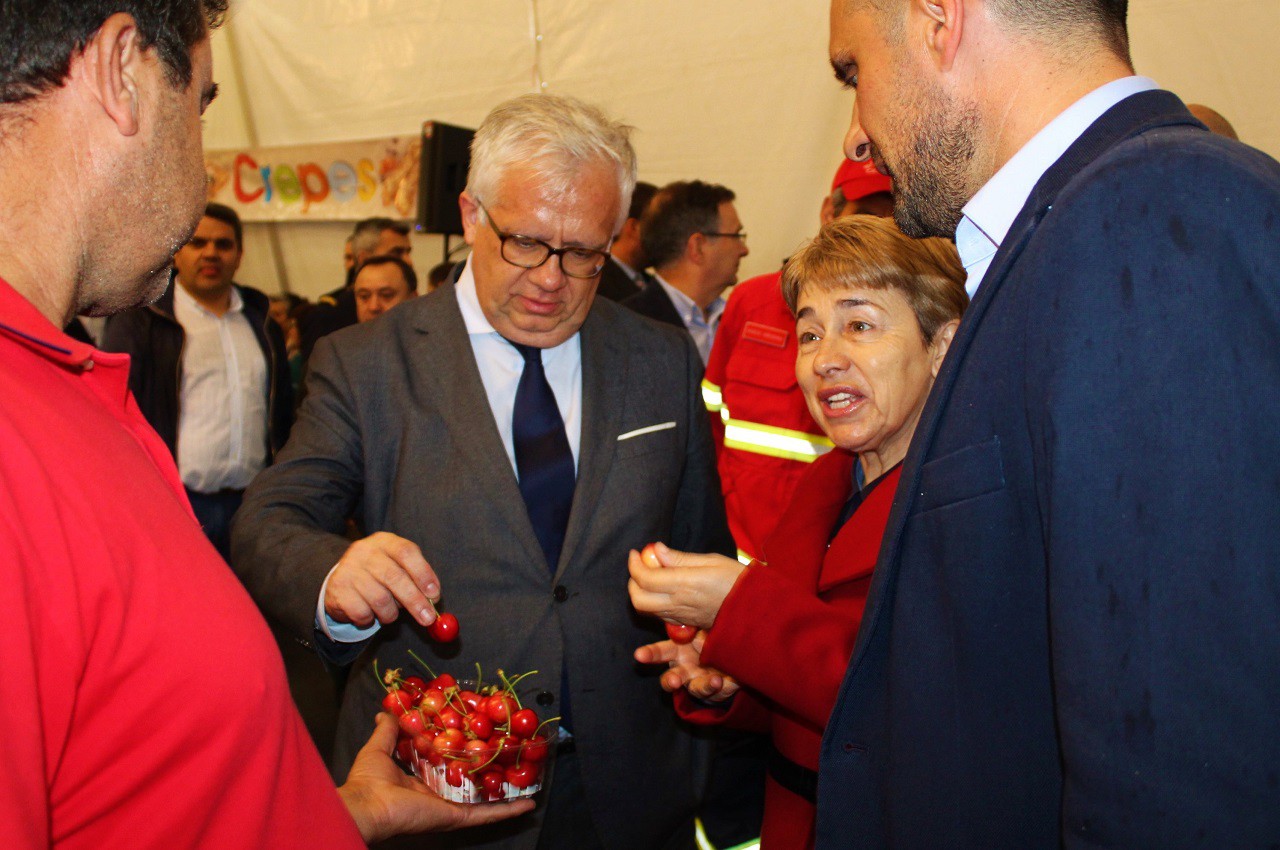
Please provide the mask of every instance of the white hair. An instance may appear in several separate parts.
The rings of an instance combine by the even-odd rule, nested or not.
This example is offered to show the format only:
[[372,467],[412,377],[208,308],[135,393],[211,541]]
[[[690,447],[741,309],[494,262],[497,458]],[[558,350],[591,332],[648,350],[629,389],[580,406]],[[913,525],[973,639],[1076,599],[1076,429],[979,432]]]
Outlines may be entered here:
[[619,193],[619,216],[614,229],[619,230],[626,218],[637,177],[636,155],[630,141],[631,127],[612,120],[596,107],[572,97],[549,94],[528,94],[506,101],[491,111],[477,131],[471,146],[471,159],[466,190],[470,196],[483,202],[494,203],[500,182],[508,169],[516,165],[531,168],[544,186],[556,192],[566,191],[580,176],[584,166],[597,163],[613,168],[616,174]]

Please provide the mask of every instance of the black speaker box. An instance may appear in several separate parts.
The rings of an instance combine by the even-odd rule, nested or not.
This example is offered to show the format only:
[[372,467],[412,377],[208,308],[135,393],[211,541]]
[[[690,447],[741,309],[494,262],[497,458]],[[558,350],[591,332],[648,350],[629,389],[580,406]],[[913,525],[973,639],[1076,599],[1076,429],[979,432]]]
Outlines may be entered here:
[[459,235],[463,233],[458,197],[465,188],[470,159],[470,146],[475,130],[435,121],[424,122],[422,133],[422,150],[416,228],[420,233]]

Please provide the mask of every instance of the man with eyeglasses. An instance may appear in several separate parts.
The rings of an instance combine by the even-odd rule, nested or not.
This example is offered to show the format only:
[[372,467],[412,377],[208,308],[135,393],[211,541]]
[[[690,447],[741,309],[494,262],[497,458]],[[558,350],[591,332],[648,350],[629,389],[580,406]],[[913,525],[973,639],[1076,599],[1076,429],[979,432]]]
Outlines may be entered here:
[[[706,417],[697,392],[703,363],[687,337],[594,296],[601,270],[625,215],[637,168],[627,129],[573,98],[532,94],[499,105],[476,131],[467,188],[459,200],[471,255],[456,279],[378,319],[321,339],[312,358],[308,395],[282,459],[252,485],[234,531],[234,565],[259,604],[338,664],[355,660],[339,722],[335,769],[349,764],[385,692],[371,670],[415,666],[410,649],[436,671],[462,676],[533,672],[519,696],[544,718],[561,718],[544,730],[556,744],[548,783],[534,815],[451,839],[461,846],[516,848],[692,848],[703,753],[630,657],[633,648],[661,636],[661,623],[634,616],[627,598],[627,554],[653,540],[731,553]],[[462,636],[453,644],[434,643],[425,634],[441,584],[449,590],[442,606],[459,617]],[[352,544],[342,532],[351,513],[365,536]]]
[[263,292],[232,282],[243,255],[243,228],[237,212],[223,204],[209,203],[192,238],[175,253],[172,283],[155,303],[112,316],[106,326],[103,349],[132,355],[129,384],[140,409],[173,454],[190,501],[202,529],[224,559],[230,559],[230,523],[248,484],[287,440],[292,416],[292,387],[282,331],[269,314],[269,299]]
[[705,366],[725,304],[722,293],[736,282],[739,263],[749,252],[740,220],[733,203],[736,195],[726,187],[694,180],[674,182],[662,188],[652,200],[641,221],[641,242],[656,272],[655,281],[622,303],[647,317],[685,328],[696,344]]

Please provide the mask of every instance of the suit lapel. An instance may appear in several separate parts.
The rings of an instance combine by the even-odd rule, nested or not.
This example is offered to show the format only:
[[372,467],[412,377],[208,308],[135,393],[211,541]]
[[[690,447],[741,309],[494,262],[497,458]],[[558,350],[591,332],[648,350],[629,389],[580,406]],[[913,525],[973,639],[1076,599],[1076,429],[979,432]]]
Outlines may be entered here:
[[435,406],[448,426],[456,450],[465,457],[465,464],[480,491],[492,495],[492,502],[505,515],[513,535],[527,552],[525,567],[546,577],[545,559],[528,516],[516,477],[498,431],[458,304],[453,282],[449,282],[423,304],[414,324],[415,339],[412,343],[412,362],[428,379],[422,383],[434,395]]
[[1166,91],[1148,91],[1126,98],[1098,119],[1037,182],[997,253],[973,301],[963,319],[923,411],[903,465],[900,485],[888,520],[868,598],[866,614],[851,663],[851,670],[859,664],[896,582],[903,530],[920,487],[922,461],[928,454],[964,360],[984,316],[1036,228],[1063,189],[1077,174],[1122,141],[1160,126],[1196,123],[1176,96]]
[[582,418],[578,477],[565,540],[556,574],[557,581],[569,565],[588,530],[612,462],[617,443],[622,406],[628,379],[628,359],[626,350],[617,335],[610,333],[609,311],[616,308],[611,304],[598,301],[593,306],[580,332],[582,368]]

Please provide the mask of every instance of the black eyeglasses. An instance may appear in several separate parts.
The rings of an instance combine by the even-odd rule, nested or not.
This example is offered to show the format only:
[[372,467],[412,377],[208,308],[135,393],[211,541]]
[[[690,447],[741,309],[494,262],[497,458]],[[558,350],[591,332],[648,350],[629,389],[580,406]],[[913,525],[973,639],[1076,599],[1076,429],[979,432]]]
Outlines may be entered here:
[[699,234],[709,237],[735,238],[745,242],[747,238],[747,234],[741,231],[730,233],[700,231]]
[[532,269],[541,266],[553,256],[559,256],[561,269],[566,276],[583,279],[592,278],[600,273],[609,257],[607,251],[571,246],[555,248],[543,241],[532,237],[516,234],[509,234],[500,230],[484,205],[480,203],[489,225],[500,240],[502,257],[506,261],[521,268]]

